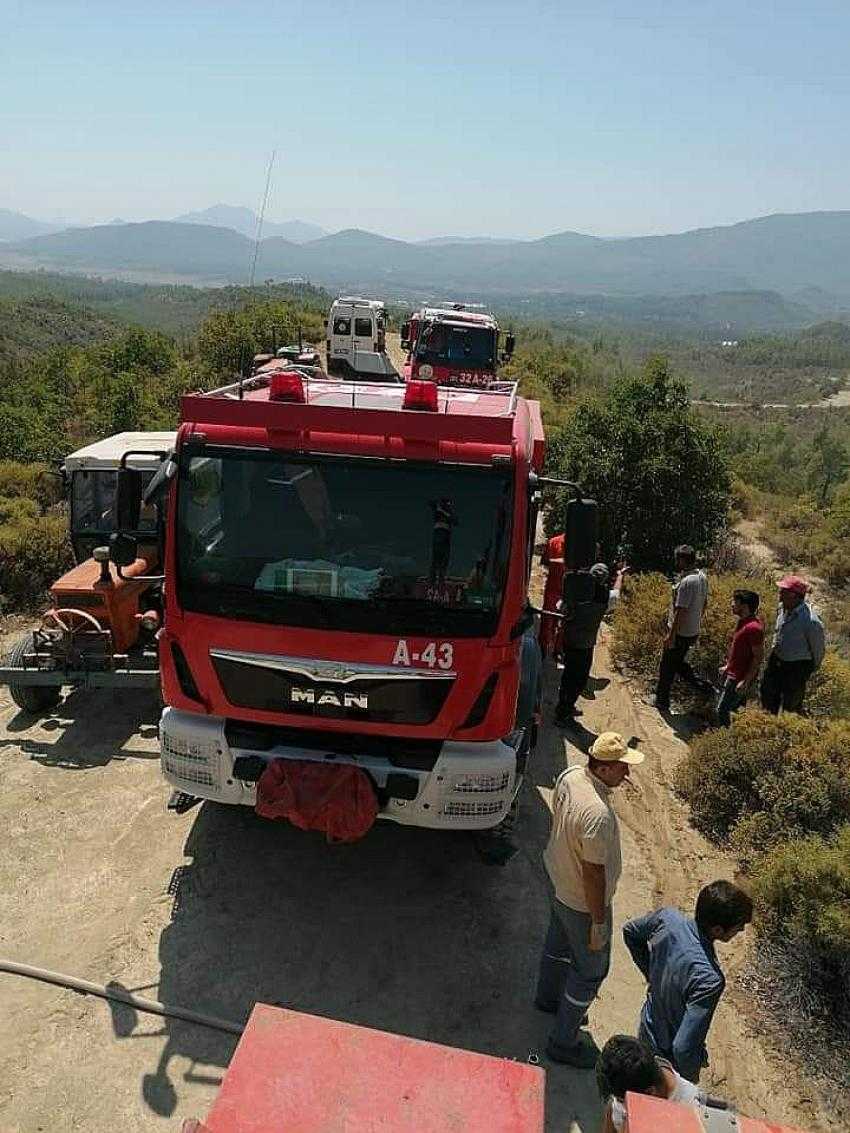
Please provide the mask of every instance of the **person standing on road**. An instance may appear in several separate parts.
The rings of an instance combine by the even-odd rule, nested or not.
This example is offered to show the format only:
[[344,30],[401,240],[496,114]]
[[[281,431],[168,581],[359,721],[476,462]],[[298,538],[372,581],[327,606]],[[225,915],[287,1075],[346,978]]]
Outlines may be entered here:
[[738,620],[730,645],[726,661],[720,672],[722,687],[716,710],[719,723],[724,727],[731,726],[731,713],[738,710],[745,702],[751,688],[758,676],[763,657],[764,626],[757,614],[760,598],[756,592],[743,589],[734,590],[732,601],[732,612]]
[[563,665],[558,701],[554,721],[556,728],[568,727],[583,711],[576,706],[577,698],[585,687],[591,671],[598,630],[604,615],[612,610],[619,599],[625,567],[617,572],[613,586],[609,586],[609,570],[604,563],[596,563],[589,571],[594,586],[592,598],[569,609],[562,605]]
[[540,620],[539,642],[544,657],[551,654],[556,658],[560,655],[562,638],[560,618],[554,616],[562,597],[565,568],[565,536],[561,532],[548,540],[541,557],[541,565],[548,569],[543,598],[543,613]]
[[673,589],[656,691],[655,704],[662,713],[670,710],[670,695],[674,677],[678,675],[693,688],[706,693],[714,693],[714,686],[708,681],[698,677],[686,659],[687,653],[698,639],[703,614],[708,598],[708,582],[705,573],[697,567],[695,549],[688,545],[680,545],[675,550],[675,565],[678,577]]
[[825,632],[821,619],[805,599],[808,589],[806,582],[798,576],[788,575],[778,583],[780,604],[778,609],[772,648],[761,684],[761,705],[767,711],[775,715],[782,709],[787,712],[801,713],[807,684],[810,677],[821,665],[825,652]]
[[543,858],[553,889],[551,915],[540,964],[535,1003],[540,1010],[557,1015],[545,1052],[554,1061],[590,1070],[595,1064],[598,1050],[593,1043],[579,1040],[579,1028],[609,969],[612,925],[612,902],[622,868],[619,825],[611,803],[611,791],[628,779],[630,767],[643,763],[645,754],[627,745],[619,733],[602,733],[591,747],[587,766],[572,766],[560,774],[554,787],[552,830]]
[[679,1073],[692,1082],[698,1082],[701,1069],[708,1064],[705,1042],[715,1010],[725,988],[725,979],[715,953],[716,941],[730,942],[752,920],[752,901],[744,891],[728,881],[717,880],[704,887],[697,897],[694,919],[688,918],[676,908],[667,907],[626,923],[623,929],[624,940],[635,963],[647,980],[647,997],[641,1012],[638,1037],[649,1044],[655,1053],[668,1060]]

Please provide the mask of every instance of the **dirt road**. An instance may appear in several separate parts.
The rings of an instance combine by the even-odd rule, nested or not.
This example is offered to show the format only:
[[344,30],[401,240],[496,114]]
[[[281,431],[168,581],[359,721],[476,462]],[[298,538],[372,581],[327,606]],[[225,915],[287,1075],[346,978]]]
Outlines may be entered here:
[[[357,846],[329,847],[318,837],[257,819],[249,810],[209,805],[180,817],[166,813],[167,789],[158,772],[154,701],[142,695],[73,694],[53,717],[37,725],[20,716],[0,690],[0,827],[4,832],[0,877],[0,955],[103,982],[112,981],[162,1000],[243,1021],[256,1000],[522,1060],[542,1052],[551,1021],[530,1005],[548,902],[539,858],[548,830],[548,813],[539,792],[529,787],[521,801],[520,850],[504,868],[484,865],[465,835],[441,835],[380,824]],[[134,1012],[43,985],[0,974],[0,1129],[22,1132],[178,1129],[178,1118],[205,1115],[236,1042],[227,1035]],[[626,869],[615,906],[618,923],[666,899],[690,904],[701,882],[732,870],[689,829],[682,809],[671,801],[666,781],[682,747],[650,709],[634,704],[602,646],[594,672],[611,683],[586,705],[586,727],[640,735],[652,758],[636,775],[637,789],[620,795]],[[839,1129],[799,1095],[788,1067],[762,1050],[731,993],[711,1035],[711,1089],[736,1098],[744,1109],[822,1133]],[[592,1074],[547,1066],[548,1129],[595,1132],[600,1112]],[[591,1012],[591,1029],[600,1043],[613,1031],[633,1031],[644,989],[617,935],[613,972]],[[549,785],[567,758],[580,755],[547,727],[534,770],[537,784]]]

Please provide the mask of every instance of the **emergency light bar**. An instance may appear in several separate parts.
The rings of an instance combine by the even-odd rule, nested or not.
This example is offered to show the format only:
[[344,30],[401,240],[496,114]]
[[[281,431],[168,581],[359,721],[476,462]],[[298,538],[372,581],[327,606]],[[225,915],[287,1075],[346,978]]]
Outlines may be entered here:
[[413,410],[433,412],[438,412],[438,395],[437,384],[430,380],[422,380],[412,379],[406,384],[402,408],[408,410]]
[[279,371],[271,374],[269,385],[269,392],[268,396],[270,401],[305,404],[306,400],[304,385],[301,374],[294,371]]

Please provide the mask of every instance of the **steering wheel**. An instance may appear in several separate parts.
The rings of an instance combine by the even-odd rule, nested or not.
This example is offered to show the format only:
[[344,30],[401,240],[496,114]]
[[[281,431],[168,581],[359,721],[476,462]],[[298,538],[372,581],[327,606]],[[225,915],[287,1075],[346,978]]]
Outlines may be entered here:
[[43,620],[52,619],[54,626],[72,638],[79,632],[92,629],[99,633],[105,633],[104,628],[96,617],[85,611],[75,608],[53,608],[43,615]]

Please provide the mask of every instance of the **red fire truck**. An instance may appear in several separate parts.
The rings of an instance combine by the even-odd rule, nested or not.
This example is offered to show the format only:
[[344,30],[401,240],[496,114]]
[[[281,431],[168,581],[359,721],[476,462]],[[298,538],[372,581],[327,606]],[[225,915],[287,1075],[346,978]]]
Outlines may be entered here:
[[[366,772],[378,799],[378,817],[424,827],[484,829],[498,825],[513,804],[534,741],[541,669],[527,597],[544,445],[539,406],[510,389],[470,391],[442,388],[430,381],[369,385],[304,375],[280,363],[235,386],[185,397],[175,450],[148,493],[168,486],[165,605],[159,655],[166,708],[161,721],[161,764],[167,780],[188,797],[255,805],[258,779],[271,761],[309,761]],[[133,561],[133,539],[113,536],[115,562]]]
[[448,386],[474,388],[489,388],[495,382],[499,364],[508,360],[513,353],[515,342],[513,334],[507,333],[500,352],[500,331],[497,321],[488,308],[473,304],[447,303],[441,305],[425,306],[413,313],[401,329],[401,346],[408,351],[404,369],[404,378],[425,378]]

